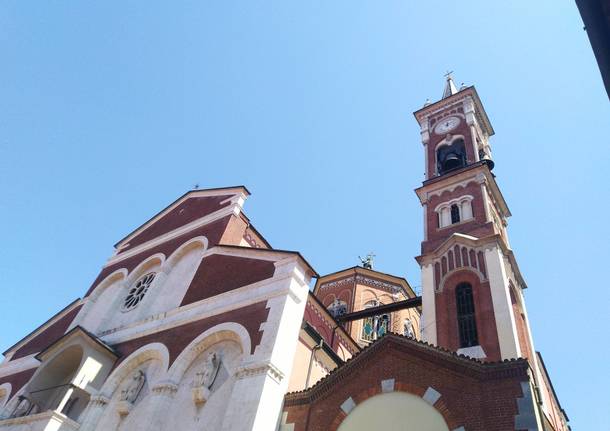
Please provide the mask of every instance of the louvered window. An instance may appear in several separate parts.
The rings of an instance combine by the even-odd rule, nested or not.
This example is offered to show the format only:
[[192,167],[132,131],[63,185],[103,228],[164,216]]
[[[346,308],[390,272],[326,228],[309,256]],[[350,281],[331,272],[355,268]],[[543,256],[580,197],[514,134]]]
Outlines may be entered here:
[[457,286],[456,291],[457,314],[460,345],[461,348],[478,345],[478,338],[476,324],[474,303],[473,299],[472,286],[467,283],[463,283]]
[[451,207],[451,223],[454,224],[460,222],[460,210],[457,204],[453,204]]

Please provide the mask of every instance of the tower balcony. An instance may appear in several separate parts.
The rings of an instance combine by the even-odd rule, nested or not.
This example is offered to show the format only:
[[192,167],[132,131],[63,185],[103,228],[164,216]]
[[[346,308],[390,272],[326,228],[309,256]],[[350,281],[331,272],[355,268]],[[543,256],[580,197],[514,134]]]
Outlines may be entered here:
[[36,431],[51,430],[63,431],[79,429],[80,425],[77,420],[89,402],[90,394],[86,391],[72,384],[64,384],[30,392],[19,396],[17,405],[13,411],[8,413],[8,418],[0,419],[0,430],[5,431],[21,429],[24,425],[28,425],[28,430]]
[[82,328],[77,326],[38,354],[35,358],[41,363],[21,393],[14,396],[0,413],[0,431],[16,430],[41,431],[61,431],[78,429],[82,414],[90,402],[91,394],[98,391],[108,375],[117,357],[113,350]]

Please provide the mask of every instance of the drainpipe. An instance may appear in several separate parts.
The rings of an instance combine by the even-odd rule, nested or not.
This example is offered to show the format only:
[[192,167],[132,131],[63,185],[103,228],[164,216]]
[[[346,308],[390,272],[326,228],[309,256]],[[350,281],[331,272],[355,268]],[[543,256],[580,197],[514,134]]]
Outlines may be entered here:
[[323,347],[324,343],[324,339],[320,339],[319,343],[312,348],[308,369],[308,371],[305,384],[305,388],[306,390],[309,386],[309,382],[313,365],[313,362],[315,358],[315,352]]

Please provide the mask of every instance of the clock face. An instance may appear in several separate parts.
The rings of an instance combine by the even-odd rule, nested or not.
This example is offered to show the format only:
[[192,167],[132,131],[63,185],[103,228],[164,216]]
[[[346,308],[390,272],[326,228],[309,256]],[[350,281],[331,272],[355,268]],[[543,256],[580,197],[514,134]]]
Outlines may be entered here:
[[454,116],[450,116],[443,119],[436,125],[435,130],[435,134],[444,134],[456,128],[460,122],[459,118]]

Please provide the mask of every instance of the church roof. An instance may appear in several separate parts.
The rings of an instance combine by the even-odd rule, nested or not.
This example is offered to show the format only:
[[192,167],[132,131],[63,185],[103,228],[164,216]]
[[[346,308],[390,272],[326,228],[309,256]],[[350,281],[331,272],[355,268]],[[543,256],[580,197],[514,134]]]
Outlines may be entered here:
[[482,379],[487,378],[503,377],[512,373],[522,373],[526,375],[529,368],[528,360],[522,358],[491,362],[485,362],[465,356],[413,338],[392,333],[388,333],[381,338],[377,340],[352,357],[343,365],[332,371],[310,388],[301,391],[286,393],[285,400],[287,405],[309,402],[331,389],[333,385],[343,380],[350,371],[361,367],[361,363],[376,355],[383,354],[392,346],[408,353],[412,353],[426,361],[433,361],[455,371],[476,376]]
[[318,279],[314,288],[314,292],[316,292],[326,283],[336,280],[352,276],[356,274],[366,275],[379,278],[401,287],[408,296],[416,296],[416,295],[409,283],[404,277],[397,276],[372,269],[361,267],[363,266],[355,266],[344,269],[328,274],[322,276]]

